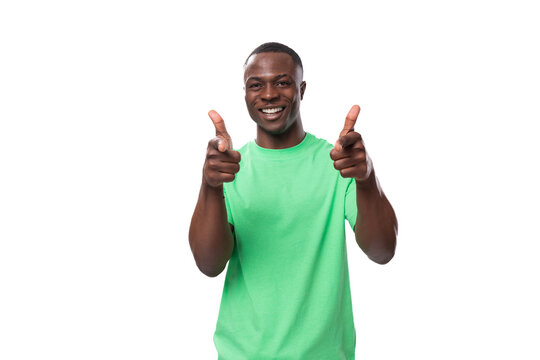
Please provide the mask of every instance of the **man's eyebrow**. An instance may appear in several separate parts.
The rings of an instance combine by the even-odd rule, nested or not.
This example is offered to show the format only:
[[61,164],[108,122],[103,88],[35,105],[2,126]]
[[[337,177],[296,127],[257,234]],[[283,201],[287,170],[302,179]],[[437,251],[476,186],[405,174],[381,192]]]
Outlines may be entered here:
[[[252,77],[248,77],[246,80],[246,82],[251,80],[258,81],[263,81],[263,79],[259,77],[254,76]],[[278,74],[280,75],[276,75],[273,79],[274,81],[279,79],[285,77],[289,76],[289,74]]]
[[276,75],[278,76],[274,77],[274,80],[277,80],[283,77],[286,77],[290,75],[287,74],[279,74],[281,75]]

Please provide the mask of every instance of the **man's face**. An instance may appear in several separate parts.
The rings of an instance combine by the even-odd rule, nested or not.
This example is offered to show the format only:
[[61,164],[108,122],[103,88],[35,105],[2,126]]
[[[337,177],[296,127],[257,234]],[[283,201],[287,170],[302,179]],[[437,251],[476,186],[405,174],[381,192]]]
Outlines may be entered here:
[[302,80],[302,69],[296,65],[288,54],[284,53],[265,52],[253,55],[249,59],[245,68],[244,76],[245,98],[248,111],[252,119],[266,132],[272,134],[280,134],[286,132],[297,119],[299,115],[300,102],[305,90],[305,84]]

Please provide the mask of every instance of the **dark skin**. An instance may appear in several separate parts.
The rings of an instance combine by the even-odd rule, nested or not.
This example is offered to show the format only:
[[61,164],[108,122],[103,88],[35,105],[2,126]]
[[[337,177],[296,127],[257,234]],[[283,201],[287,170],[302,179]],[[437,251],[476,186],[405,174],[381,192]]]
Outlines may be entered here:
[[[271,149],[280,149],[294,146],[300,143],[305,135],[300,115],[300,104],[306,88],[301,68],[295,64],[290,56],[284,53],[262,53],[251,56],[247,63],[244,71],[245,99],[249,114],[258,127],[256,141],[259,146]],[[240,153],[232,149],[232,142],[220,115],[213,110],[208,113],[216,130],[216,137],[209,141],[203,171],[201,188],[190,226],[189,241],[197,266],[206,275],[212,277],[219,275],[225,268],[232,254],[234,246],[233,232],[234,228],[228,223],[223,193],[223,183],[233,181],[236,173],[240,170]],[[395,254],[397,231],[397,218],[376,177],[371,160],[366,151],[361,135],[353,130],[360,111],[359,105],[354,105],[347,115],[344,126],[334,147],[329,155],[334,162],[334,166],[344,178],[354,178],[356,183],[357,203],[358,213],[354,230],[357,243],[364,253],[376,263],[387,264]]]
[[[245,100],[249,114],[257,125],[257,134],[256,141],[259,146],[271,149],[279,149],[291,147],[300,143],[305,136],[300,115],[300,104],[307,84],[302,80],[303,75],[301,67],[295,65],[291,57],[284,53],[261,53],[251,57],[246,64],[244,75]],[[277,114],[266,114],[262,111],[269,109],[283,108]]]

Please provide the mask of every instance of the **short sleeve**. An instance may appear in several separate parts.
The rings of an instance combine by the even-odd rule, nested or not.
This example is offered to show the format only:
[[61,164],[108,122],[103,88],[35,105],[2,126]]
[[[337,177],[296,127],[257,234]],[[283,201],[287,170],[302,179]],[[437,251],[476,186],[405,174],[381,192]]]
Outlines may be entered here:
[[356,183],[353,178],[349,178],[347,183],[345,195],[345,216],[354,232],[354,227],[356,223],[357,215],[356,190]]
[[234,226],[233,218],[232,215],[229,201],[228,196],[226,190],[226,184],[223,184],[223,190],[224,198],[226,209],[228,222]]

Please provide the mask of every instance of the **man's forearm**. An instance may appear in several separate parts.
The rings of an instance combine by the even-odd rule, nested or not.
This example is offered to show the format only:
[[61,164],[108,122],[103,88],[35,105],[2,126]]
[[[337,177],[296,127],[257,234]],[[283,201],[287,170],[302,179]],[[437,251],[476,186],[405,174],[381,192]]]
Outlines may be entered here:
[[232,232],[228,222],[222,186],[214,187],[207,185],[203,179],[197,204],[193,215],[189,232],[189,242],[197,265],[201,271],[208,276],[213,277],[218,275],[222,272],[231,256],[234,246],[234,242]]
[[355,229],[356,240],[359,246],[370,259],[380,264],[386,264],[391,260],[395,253],[397,232],[398,227],[396,215],[390,203],[386,197],[376,178],[373,170],[369,178],[364,181],[356,181],[356,199],[358,212]]

